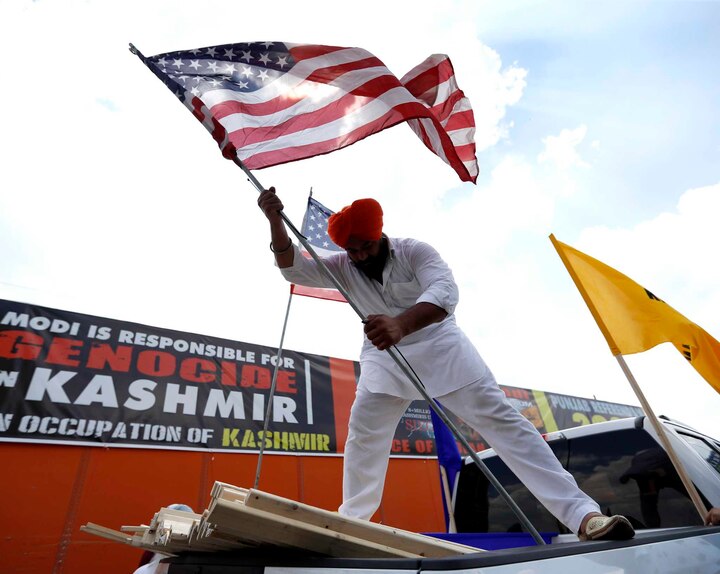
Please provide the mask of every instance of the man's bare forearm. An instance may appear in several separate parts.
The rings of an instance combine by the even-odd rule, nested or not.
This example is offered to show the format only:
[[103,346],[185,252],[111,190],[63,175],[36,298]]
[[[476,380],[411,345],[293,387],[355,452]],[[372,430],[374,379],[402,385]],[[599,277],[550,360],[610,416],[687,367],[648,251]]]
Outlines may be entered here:
[[368,315],[364,330],[369,340],[380,350],[384,350],[399,342],[405,337],[431,324],[442,321],[448,314],[445,310],[431,303],[421,302],[408,309],[396,317],[392,317],[385,315]]
[[281,216],[281,212],[284,206],[279,198],[275,193],[274,186],[269,189],[262,192],[258,199],[258,204],[270,223],[271,240],[270,247],[275,256],[276,261],[279,268],[286,268],[292,266],[294,259],[294,251],[292,248],[292,242],[289,236],[284,222]]
[[396,317],[403,327],[403,337],[411,334],[431,324],[442,321],[447,316],[447,312],[443,309],[431,303],[421,302],[408,309]]

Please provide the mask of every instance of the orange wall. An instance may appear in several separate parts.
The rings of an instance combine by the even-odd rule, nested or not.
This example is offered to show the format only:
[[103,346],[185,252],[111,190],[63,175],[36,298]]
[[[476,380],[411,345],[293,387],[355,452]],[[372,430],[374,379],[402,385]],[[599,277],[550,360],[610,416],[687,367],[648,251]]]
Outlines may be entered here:
[[[257,454],[216,453],[35,444],[0,443],[0,459],[4,463],[1,482],[4,500],[0,507],[0,568],[3,573],[55,574],[85,572],[129,574],[137,567],[142,551],[80,532],[80,525],[91,522],[119,530],[122,525],[147,524],[159,508],[174,503],[186,503],[198,512],[208,507],[211,485],[217,480],[248,488],[254,484],[257,462]],[[435,459],[391,459],[382,506],[373,520],[416,532],[444,531],[444,523],[437,464]],[[263,458],[259,489],[322,508],[335,510],[341,501],[342,461],[340,456],[325,457],[266,454]]]

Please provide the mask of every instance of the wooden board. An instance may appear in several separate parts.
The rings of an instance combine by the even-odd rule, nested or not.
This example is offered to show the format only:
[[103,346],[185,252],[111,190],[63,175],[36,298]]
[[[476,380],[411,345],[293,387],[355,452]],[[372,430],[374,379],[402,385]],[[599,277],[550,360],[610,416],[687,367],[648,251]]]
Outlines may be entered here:
[[245,506],[262,510],[287,518],[376,543],[385,545],[417,555],[427,557],[440,557],[479,552],[477,548],[441,540],[359,519],[343,516],[339,514],[256,490],[248,490],[245,500]]
[[366,540],[275,514],[218,499],[208,518],[208,522],[214,524],[217,529],[223,532],[230,532],[244,539],[249,539],[259,544],[274,545],[306,550],[330,556],[356,558],[360,557],[371,558],[404,557],[420,558],[420,555]]
[[175,554],[187,551],[213,552],[261,546],[307,551],[321,555],[352,558],[406,558],[443,557],[480,552],[476,548],[445,541],[399,529],[349,517],[257,490],[244,488],[217,481],[212,488],[210,505],[202,514],[162,508],[154,515],[149,525],[123,526],[121,532],[90,523],[81,528],[85,531],[118,542],[166,554]]

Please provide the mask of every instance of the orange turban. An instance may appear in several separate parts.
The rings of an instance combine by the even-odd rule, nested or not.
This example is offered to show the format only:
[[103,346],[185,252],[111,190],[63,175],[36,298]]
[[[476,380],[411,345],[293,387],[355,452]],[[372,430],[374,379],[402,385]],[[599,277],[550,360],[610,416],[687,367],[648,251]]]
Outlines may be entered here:
[[368,198],[355,200],[351,205],[345,207],[340,211],[330,216],[328,223],[328,233],[333,242],[344,249],[351,236],[364,241],[375,241],[381,238],[383,223],[383,212],[379,203],[375,199]]

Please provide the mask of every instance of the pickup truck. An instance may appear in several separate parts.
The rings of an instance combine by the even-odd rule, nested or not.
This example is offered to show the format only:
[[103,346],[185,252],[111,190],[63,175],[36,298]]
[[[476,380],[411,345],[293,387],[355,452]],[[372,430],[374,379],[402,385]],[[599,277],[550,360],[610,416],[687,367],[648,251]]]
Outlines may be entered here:
[[[628,541],[580,542],[550,515],[525,488],[491,449],[478,454],[526,514],[547,544],[536,547],[532,538],[521,530],[518,520],[472,460],[466,460],[456,481],[452,507],[458,533],[434,533],[430,535],[479,548],[478,553],[444,558],[407,559],[403,558],[360,559],[320,557],[271,551],[209,553],[188,553],[169,559],[169,574],[220,574],[240,572],[254,574],[414,574],[433,572],[456,572],[460,574],[501,574],[520,573],[547,574],[572,573],[604,574],[627,573],[720,573],[720,527],[705,527],[645,416],[594,424],[547,434],[546,440],[563,465],[574,475],[581,488],[597,501],[605,513],[622,514],[629,518],[636,529],[636,537]],[[720,506],[720,442],[675,421],[662,419],[673,446],[707,506]]]

